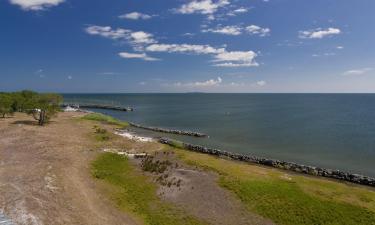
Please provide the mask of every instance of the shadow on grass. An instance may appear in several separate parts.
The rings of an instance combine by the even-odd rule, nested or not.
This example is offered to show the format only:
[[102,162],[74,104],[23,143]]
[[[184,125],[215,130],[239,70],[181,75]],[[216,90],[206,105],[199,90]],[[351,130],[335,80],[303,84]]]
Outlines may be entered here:
[[20,120],[12,122],[12,124],[21,125],[26,125],[39,126],[38,122],[37,121],[27,120]]

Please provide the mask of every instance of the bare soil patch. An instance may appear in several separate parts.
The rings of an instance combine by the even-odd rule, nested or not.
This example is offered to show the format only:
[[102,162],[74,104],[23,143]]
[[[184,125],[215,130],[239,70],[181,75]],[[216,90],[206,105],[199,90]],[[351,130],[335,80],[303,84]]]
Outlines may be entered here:
[[118,210],[99,192],[96,184],[90,176],[89,165],[97,153],[92,150],[94,146],[86,133],[92,128],[88,124],[78,122],[71,117],[80,116],[75,113],[60,113],[53,122],[44,127],[36,126],[30,117],[22,114],[17,114],[12,118],[0,119],[0,210],[15,224],[117,224],[136,224],[131,218]]

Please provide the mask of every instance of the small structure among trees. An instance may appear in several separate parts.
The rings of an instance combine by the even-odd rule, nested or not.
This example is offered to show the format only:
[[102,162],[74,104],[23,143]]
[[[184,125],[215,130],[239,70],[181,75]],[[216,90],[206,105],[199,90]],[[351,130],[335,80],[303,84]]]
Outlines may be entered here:
[[60,109],[60,105],[63,99],[61,95],[48,93],[39,93],[31,91],[25,90],[20,92],[6,93],[0,93],[0,116],[12,115],[15,112],[23,112],[33,116],[34,119],[38,121],[38,124],[42,126],[50,120]]

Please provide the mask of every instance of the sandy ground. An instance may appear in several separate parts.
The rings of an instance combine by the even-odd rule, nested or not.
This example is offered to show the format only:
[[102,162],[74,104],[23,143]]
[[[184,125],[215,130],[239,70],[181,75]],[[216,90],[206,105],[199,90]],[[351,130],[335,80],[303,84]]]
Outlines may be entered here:
[[91,143],[86,133],[92,128],[83,123],[77,123],[70,118],[78,113],[60,113],[58,117],[50,124],[44,127],[34,126],[30,117],[18,113],[14,118],[0,119],[0,210],[15,224],[28,224],[32,225],[47,224],[123,224],[136,224],[133,220],[115,208],[102,196],[98,192],[89,172],[89,163],[96,154],[90,150]]
[[[154,161],[158,160],[161,161],[167,160],[172,163],[165,172],[161,174],[153,174],[156,178],[161,176],[168,177],[157,183],[162,183],[164,181],[164,185],[159,185],[158,193],[161,198],[183,208],[187,212],[196,217],[216,225],[248,225],[273,224],[272,222],[261,217],[246,210],[239,200],[234,197],[233,194],[225,190],[218,186],[218,175],[195,167],[189,166],[177,159],[176,155],[172,152],[167,154],[163,153],[154,154]],[[172,183],[171,186],[165,184],[166,183]]]
[[[90,163],[100,151],[90,135],[93,131],[91,122],[77,120],[73,117],[81,117],[82,113],[70,112],[61,113],[49,125],[42,127],[35,125],[31,118],[23,114],[18,114],[12,118],[0,119],[0,217],[2,213],[15,224],[28,224],[32,225],[47,224],[71,224],[106,225],[136,224],[138,223],[125,213],[118,210],[110,200],[106,194],[108,190],[93,179],[90,174],[89,167]],[[217,183],[218,175],[185,165],[173,154],[169,155],[158,153],[160,161],[166,158],[179,166],[167,169],[168,179],[181,180],[181,185],[165,186],[156,181],[159,186],[158,193],[163,200],[173,203],[191,215],[213,224],[231,225],[252,224],[272,224],[271,222],[247,211],[240,201],[235,198],[233,194],[219,187]],[[130,151],[139,152],[146,150],[151,154],[164,148],[162,144],[130,140],[125,137],[118,136],[115,140],[109,142],[107,147]],[[155,178],[157,175],[141,171],[139,160],[133,160],[139,171]],[[104,125],[109,130],[114,130],[110,125]]]

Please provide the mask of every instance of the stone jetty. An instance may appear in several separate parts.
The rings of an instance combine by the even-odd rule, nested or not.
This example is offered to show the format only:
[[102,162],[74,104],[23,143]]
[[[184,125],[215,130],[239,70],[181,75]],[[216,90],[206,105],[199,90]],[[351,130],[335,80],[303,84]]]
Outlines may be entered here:
[[328,169],[317,167],[302,165],[291,162],[287,162],[278,160],[264,158],[225,151],[187,143],[177,141],[166,138],[160,138],[159,141],[161,143],[170,145],[176,147],[176,145],[181,146],[185,149],[192,151],[213,155],[220,157],[226,157],[231,159],[245,162],[254,163],[286,170],[310,175],[326,177],[349,182],[375,187],[375,178],[370,177],[357,174],[354,174],[337,170]]
[[208,135],[201,133],[189,131],[187,131],[173,130],[161,128],[155,127],[150,127],[144,126],[137,124],[129,122],[130,125],[134,127],[143,129],[148,130],[165,133],[169,133],[174,134],[183,135],[197,137],[208,137]]
[[67,106],[74,108],[88,108],[105,109],[111,110],[124,111],[134,111],[134,109],[130,107],[126,107],[118,106],[109,105],[91,104],[69,104],[65,103],[60,106],[62,107],[69,107]]

